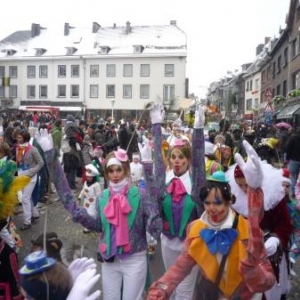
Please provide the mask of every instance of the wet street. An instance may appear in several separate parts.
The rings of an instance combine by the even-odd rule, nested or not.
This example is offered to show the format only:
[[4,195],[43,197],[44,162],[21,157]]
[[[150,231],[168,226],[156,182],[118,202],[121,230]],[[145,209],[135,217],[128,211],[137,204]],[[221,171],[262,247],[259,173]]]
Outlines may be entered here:
[[[18,231],[20,234],[23,242],[23,246],[20,250],[19,255],[20,266],[22,266],[24,258],[29,252],[31,247],[31,240],[35,239],[43,232],[44,228],[45,220],[47,220],[47,231],[52,231],[56,232],[63,243],[62,257],[66,263],[70,263],[75,258],[83,256],[92,257],[96,260],[97,250],[97,242],[98,236],[94,233],[83,233],[83,227],[79,224],[73,223],[71,218],[60,202],[55,202],[49,205],[39,208],[41,218],[34,223],[31,229],[24,231]],[[157,279],[164,271],[160,253],[160,249],[156,249],[155,254],[150,259],[150,267],[152,279]],[[290,294],[287,299],[296,300],[300,300],[300,259],[293,270],[299,275],[297,276],[293,276],[291,281],[292,285],[292,289]],[[13,217],[18,229],[22,224],[22,212]],[[101,263],[98,262],[98,271],[101,272]],[[21,212],[21,205],[16,209]],[[101,288],[101,281],[98,288]],[[53,194],[52,199],[55,197]]]

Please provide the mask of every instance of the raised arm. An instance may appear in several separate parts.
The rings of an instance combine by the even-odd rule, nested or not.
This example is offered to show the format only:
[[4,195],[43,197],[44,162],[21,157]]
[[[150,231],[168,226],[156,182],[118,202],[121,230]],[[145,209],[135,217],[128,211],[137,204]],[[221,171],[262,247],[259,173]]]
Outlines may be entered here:
[[164,163],[162,155],[162,140],[161,125],[164,119],[165,112],[163,106],[160,104],[155,104],[150,110],[150,114],[152,126],[153,142],[154,163],[155,185],[156,195],[158,200],[162,200],[164,195],[165,185],[165,172],[166,172]]
[[95,219],[87,214],[87,210],[77,205],[76,199],[73,194],[68,184],[67,180],[63,171],[61,165],[56,157],[52,139],[51,135],[48,134],[46,130],[41,129],[39,134],[38,132],[36,136],[36,140],[44,151],[44,155],[51,179],[54,184],[58,194],[65,208],[72,216],[74,221],[81,223],[85,227],[91,230],[96,231],[101,231],[101,225],[100,216]]
[[247,256],[240,264],[239,270],[249,290],[254,293],[263,292],[271,288],[275,282],[275,277],[266,251],[262,232],[259,225],[264,213],[263,198],[263,194],[261,187],[263,176],[259,157],[255,151],[248,142],[243,141],[243,144],[247,153],[247,160],[246,164],[240,154],[236,154],[235,158],[237,162],[244,174],[248,185],[248,214],[249,238],[247,248]]
[[[204,135],[203,130],[205,121],[205,117],[204,112],[202,107],[199,107],[195,113],[195,119],[192,140],[192,191],[191,195],[193,200],[200,204],[199,197],[200,190],[205,183],[205,175],[204,144]],[[201,214],[204,209],[202,205],[199,208]]]

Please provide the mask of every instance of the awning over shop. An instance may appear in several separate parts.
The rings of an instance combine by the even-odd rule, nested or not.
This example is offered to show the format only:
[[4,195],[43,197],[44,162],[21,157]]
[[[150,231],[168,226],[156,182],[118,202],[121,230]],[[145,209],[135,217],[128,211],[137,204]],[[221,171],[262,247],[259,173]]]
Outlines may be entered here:
[[300,104],[296,104],[294,105],[288,106],[282,109],[277,116],[277,119],[283,119],[292,118],[293,114],[300,108]]
[[59,109],[60,107],[60,111],[65,111],[69,112],[67,111],[74,112],[78,112],[82,110],[82,108],[80,107],[64,107],[60,106]]

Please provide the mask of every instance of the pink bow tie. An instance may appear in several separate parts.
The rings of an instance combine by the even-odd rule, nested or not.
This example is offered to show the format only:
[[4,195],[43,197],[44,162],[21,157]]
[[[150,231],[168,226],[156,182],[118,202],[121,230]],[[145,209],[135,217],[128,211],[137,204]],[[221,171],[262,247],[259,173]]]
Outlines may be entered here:
[[116,227],[116,246],[125,246],[128,251],[130,249],[129,238],[129,232],[128,223],[127,219],[128,215],[132,209],[125,195],[128,190],[128,186],[119,194],[113,194],[112,190],[110,190],[111,196],[108,203],[103,211],[106,217],[108,222]]
[[173,178],[170,184],[167,188],[167,192],[171,194],[172,196],[172,200],[176,201],[174,202],[178,202],[181,200],[182,196],[186,194],[187,193],[185,188],[183,184],[180,179],[175,177],[176,178]]

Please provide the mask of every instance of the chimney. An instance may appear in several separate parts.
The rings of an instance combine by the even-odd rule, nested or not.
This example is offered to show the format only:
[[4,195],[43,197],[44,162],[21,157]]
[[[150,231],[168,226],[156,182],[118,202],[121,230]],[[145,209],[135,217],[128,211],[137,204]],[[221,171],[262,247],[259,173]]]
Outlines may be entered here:
[[256,48],[256,56],[260,54],[263,50],[264,48],[264,44],[259,44]]
[[41,29],[40,24],[32,23],[31,30],[31,37],[33,38],[40,35],[40,31]]
[[101,27],[97,22],[93,22],[92,27],[92,33],[97,33],[100,27]]
[[170,25],[172,25],[176,26],[177,25],[177,21],[175,20],[171,20],[170,23]]
[[131,28],[130,23],[128,20],[126,23],[126,34],[129,34],[131,32]]
[[64,36],[68,36],[70,31],[70,27],[69,23],[65,23],[64,26]]
[[271,37],[265,37],[264,43],[265,45],[270,41]]

